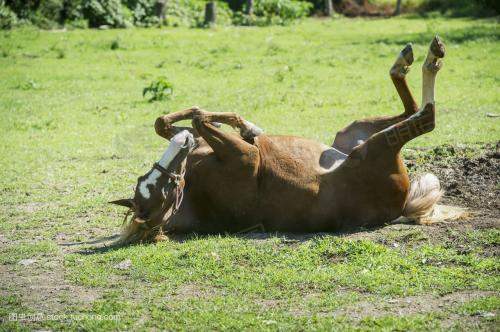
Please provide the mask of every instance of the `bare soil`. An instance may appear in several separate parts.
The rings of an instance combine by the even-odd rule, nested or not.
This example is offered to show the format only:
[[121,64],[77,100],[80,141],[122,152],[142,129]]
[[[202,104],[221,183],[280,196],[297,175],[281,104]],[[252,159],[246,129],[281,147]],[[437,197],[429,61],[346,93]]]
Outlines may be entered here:
[[[461,148],[447,145],[434,148],[419,154],[411,153],[406,163],[410,171],[417,172],[429,171],[437,175],[445,192],[444,203],[465,206],[472,209],[481,210],[489,210],[498,217],[500,209],[500,142],[495,145],[491,144],[485,145],[475,151],[470,148],[463,147]],[[423,156],[424,162],[417,164],[415,159]]]

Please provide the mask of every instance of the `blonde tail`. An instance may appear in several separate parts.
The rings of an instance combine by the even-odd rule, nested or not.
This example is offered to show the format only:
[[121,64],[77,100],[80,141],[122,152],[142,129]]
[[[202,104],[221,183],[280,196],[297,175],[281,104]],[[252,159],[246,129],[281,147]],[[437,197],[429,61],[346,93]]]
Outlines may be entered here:
[[443,194],[438,178],[433,174],[427,173],[415,179],[411,184],[409,195],[403,211],[403,216],[413,220],[419,224],[428,224],[448,220],[456,220],[461,219],[467,216],[467,211],[463,208],[453,206],[437,205]]
[[426,173],[415,180],[411,183],[409,195],[403,211],[403,216],[413,219],[419,220],[429,216],[432,212],[436,203],[440,200],[443,194],[438,178],[434,175],[430,173]]

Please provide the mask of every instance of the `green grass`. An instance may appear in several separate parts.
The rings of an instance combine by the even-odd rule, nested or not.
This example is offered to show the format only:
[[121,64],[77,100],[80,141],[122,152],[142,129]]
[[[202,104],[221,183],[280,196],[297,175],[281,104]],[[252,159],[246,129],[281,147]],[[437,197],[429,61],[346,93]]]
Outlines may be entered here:
[[[336,131],[354,120],[369,116],[395,114],[402,108],[387,72],[405,42],[414,42],[415,65],[409,76],[410,89],[420,99],[421,65],[432,36],[437,32],[447,44],[446,63],[437,80],[437,130],[412,142],[413,147],[494,142],[500,137],[498,119],[486,117],[487,113],[499,114],[500,45],[498,23],[489,20],[409,19],[374,20],[308,20],[290,27],[195,29],[146,29],[54,32],[26,29],[0,32],[0,265],[1,329],[100,329],[232,329],[299,330],[306,326],[312,329],[412,330],[481,328],[492,330],[497,319],[475,313],[498,311],[499,258],[483,253],[500,243],[498,230],[474,229],[451,236],[468,245],[465,252],[453,243],[434,241],[434,234],[421,227],[405,231],[383,230],[374,238],[360,239],[330,235],[297,240],[277,235],[261,239],[228,236],[195,238],[179,241],[93,252],[90,246],[60,246],[63,242],[83,241],[117,232],[123,210],[107,205],[108,200],[129,196],[137,176],[145,172],[168,144],[155,135],[152,125],[158,115],[196,105],[212,111],[236,111],[271,133],[300,135],[331,144]],[[435,310],[412,309],[397,315],[397,301],[427,298],[437,302],[443,295],[461,298],[467,293],[482,294],[480,298]],[[141,96],[143,89],[161,76],[173,84],[173,95],[161,102],[149,102]],[[81,315],[75,318],[31,322],[5,321],[11,312]],[[114,266],[130,258],[131,267],[122,271]],[[95,319],[95,315],[119,315],[119,320]],[[31,257],[37,261],[26,267],[16,262]],[[38,282],[47,288],[32,288]]]

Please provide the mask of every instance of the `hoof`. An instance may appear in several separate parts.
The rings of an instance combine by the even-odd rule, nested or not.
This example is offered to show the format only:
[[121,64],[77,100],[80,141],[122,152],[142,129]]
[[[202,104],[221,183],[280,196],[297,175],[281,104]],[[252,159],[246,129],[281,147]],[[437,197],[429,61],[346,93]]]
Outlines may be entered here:
[[408,43],[405,47],[401,52],[401,56],[403,57],[405,61],[407,66],[410,66],[413,62],[414,60],[413,51],[411,43]]
[[400,53],[394,64],[390,70],[390,75],[394,78],[398,78],[402,79],[407,75],[410,69],[410,66],[414,60],[412,46],[409,42],[405,47]]
[[443,43],[437,35],[433,38],[433,39],[430,46],[430,50],[434,56],[435,56],[438,58],[443,58],[445,55],[445,47]]

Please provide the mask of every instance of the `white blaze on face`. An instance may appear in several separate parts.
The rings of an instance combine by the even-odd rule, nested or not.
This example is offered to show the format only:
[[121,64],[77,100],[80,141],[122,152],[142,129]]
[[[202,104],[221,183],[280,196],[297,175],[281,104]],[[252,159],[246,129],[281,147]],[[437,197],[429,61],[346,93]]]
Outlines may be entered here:
[[[172,138],[168,147],[161,158],[158,162],[159,165],[166,169],[180,151],[182,147],[185,143],[188,136],[193,136],[186,129],[176,135]],[[149,190],[148,185],[156,186],[157,181],[160,177],[161,173],[154,168],[147,178],[140,183],[139,188],[140,193],[145,199],[149,199],[151,195]]]

